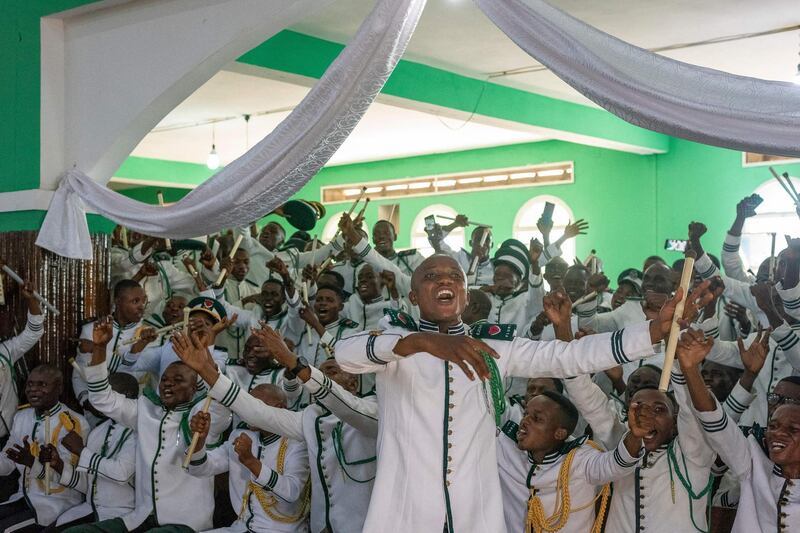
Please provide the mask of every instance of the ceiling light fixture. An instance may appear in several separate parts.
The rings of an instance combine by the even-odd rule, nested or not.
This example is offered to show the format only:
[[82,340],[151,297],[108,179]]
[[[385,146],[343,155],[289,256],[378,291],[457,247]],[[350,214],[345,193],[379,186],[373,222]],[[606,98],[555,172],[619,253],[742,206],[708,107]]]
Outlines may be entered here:
[[390,185],[386,185],[386,191],[395,191],[406,190],[410,187],[409,186],[408,184],[394,184]]
[[455,186],[457,182],[456,181],[455,179],[444,179],[442,180],[437,180],[435,183],[437,187],[450,187]]
[[359,188],[356,188],[352,189],[345,189],[342,193],[346,196],[354,196],[360,194],[362,190]]
[[212,170],[216,170],[220,165],[220,158],[216,151],[215,146],[215,127],[212,123],[212,146],[207,158],[207,165],[208,169]]
[[518,173],[513,173],[510,175],[510,179],[512,180],[527,179],[534,179],[538,173],[534,172],[520,172]]
[[383,189],[383,187],[377,186],[375,187],[368,187],[365,191],[366,194],[373,194],[381,192]]
[[508,175],[494,175],[492,176],[487,176],[483,178],[483,182],[486,183],[494,183],[506,181],[508,180]]
[[430,182],[426,181],[427,182],[418,182],[409,184],[409,188],[414,190],[418,189],[422,189],[429,188],[430,186]]
[[458,183],[461,184],[470,184],[479,183],[483,181],[483,177],[467,177],[469,178],[464,178],[458,179]]

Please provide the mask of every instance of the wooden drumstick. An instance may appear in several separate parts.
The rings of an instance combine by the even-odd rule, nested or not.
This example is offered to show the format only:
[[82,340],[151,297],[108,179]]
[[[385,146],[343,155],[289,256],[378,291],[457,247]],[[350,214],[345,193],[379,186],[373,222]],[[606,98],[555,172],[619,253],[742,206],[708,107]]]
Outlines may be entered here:
[[[157,197],[159,205],[163,207],[165,202],[164,201],[163,193],[162,191],[158,191],[157,193]],[[165,244],[167,249],[172,249],[172,246],[171,239],[167,238],[165,238]]]
[[769,281],[774,282],[776,263],[775,251],[776,249],[776,233],[771,233],[771,251],[769,267]]
[[122,245],[125,249],[129,249],[129,245],[127,229],[125,226],[120,226],[120,234]]
[[314,267],[316,258],[316,253],[318,245],[318,241],[316,233],[313,237],[312,246],[312,257],[311,262],[312,268]]
[[[472,221],[467,221],[467,224],[486,228],[492,229],[491,225],[481,223]],[[453,217],[451,217],[443,215],[437,215],[439,214],[435,215],[439,218],[446,220],[454,221],[457,220]]]
[[595,291],[591,291],[591,292],[577,299],[572,305],[573,309],[596,298],[598,293]]
[[[229,254],[229,259],[233,260],[234,257],[243,239],[243,235],[239,234],[237,237],[231,250]],[[222,268],[218,277],[215,284],[218,288],[222,284],[227,274],[227,268]]]
[[[348,216],[352,215],[353,212],[359,203],[366,193],[366,187],[362,187],[358,197],[355,200],[347,212]],[[342,229],[338,228],[330,242],[335,241],[340,234]]]
[[[469,270],[467,273],[468,276],[476,274],[477,263],[479,259],[477,255],[473,257],[470,265]],[[489,226],[480,226],[485,229],[483,229],[479,245],[481,248],[484,246],[487,239],[489,235],[489,231],[488,230]],[[476,279],[477,282],[477,276]]]
[[[25,282],[19,275],[6,264],[4,264],[4,261],[0,260],[0,264],[2,264],[2,270],[12,279],[19,285],[23,286]],[[40,295],[37,291],[33,291],[33,297],[37,300],[56,316],[57,316],[61,313],[56,308]]]
[[[49,496],[51,493],[50,481],[51,471],[51,465],[49,461],[45,465],[45,494]],[[46,413],[44,423],[44,429],[45,435],[44,439],[46,445],[50,444],[51,436],[50,419],[50,415]]]
[[[188,469],[191,457],[194,453],[198,443],[200,434],[196,433],[193,433],[192,439],[185,459],[183,465],[183,469]],[[204,402],[201,412],[208,413],[212,399],[211,396],[207,396]]]
[[664,364],[659,385],[659,390],[666,392],[668,388],[676,350],[678,339],[680,332],[680,320],[683,314],[685,303],[688,297],[689,286],[692,280],[695,260],[694,257],[686,256],[685,259],[679,286],[683,293],[683,297],[677,304],[673,317],[665,354]]
[[76,371],[80,377],[85,381],[85,377],[83,371],[80,366],[74,358],[69,358],[68,362],[73,368],[75,373]]
[[[301,286],[303,303],[307,309],[309,307],[308,292],[308,285],[307,281],[303,281]],[[306,328],[307,342],[309,346],[313,344],[311,336],[312,329],[309,323],[306,323]]]

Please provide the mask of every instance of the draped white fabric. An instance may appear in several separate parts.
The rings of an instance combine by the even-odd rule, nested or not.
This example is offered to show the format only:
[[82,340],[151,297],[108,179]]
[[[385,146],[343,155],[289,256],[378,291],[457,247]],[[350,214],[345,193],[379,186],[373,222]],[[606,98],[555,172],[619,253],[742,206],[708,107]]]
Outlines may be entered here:
[[129,228],[149,235],[176,238],[187,238],[216,232],[223,228],[247,225],[282,204],[318,172],[350,134],[381,89],[402,56],[427,0],[380,0],[351,41],[305,98],[277,128],[245,154],[171,206],[159,207],[132,200],[95,182],[83,172],[73,169],[63,175],[38,236],[37,245],[69,258],[91,259],[92,252],[85,207]]
[[789,156],[800,156],[800,88],[792,84],[745,77],[679,62],[628,44],[578,20],[541,0],[475,0],[482,11],[521,48],[586,97],[624,120],[650,130],[707,144],[739,150]]

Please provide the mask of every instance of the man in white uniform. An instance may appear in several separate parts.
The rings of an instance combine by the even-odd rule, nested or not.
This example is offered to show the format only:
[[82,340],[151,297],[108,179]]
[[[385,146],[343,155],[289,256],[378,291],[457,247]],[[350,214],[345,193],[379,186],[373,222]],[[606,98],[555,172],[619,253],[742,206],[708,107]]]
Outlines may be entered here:
[[[364,531],[385,531],[387,515],[396,531],[425,531],[492,532],[505,531],[495,447],[496,430],[504,405],[502,380],[506,375],[564,377],[598,371],[653,354],[653,346],[667,333],[680,294],[667,303],[655,319],[611,334],[585,337],[575,342],[538,342],[513,336],[514,326],[485,324],[474,327],[468,336],[460,317],[468,301],[465,272],[453,258],[434,254],[413,273],[411,299],[420,309],[421,318],[419,327],[406,315],[394,313],[382,324],[388,329],[368,332],[339,341],[335,357],[344,370],[354,373],[375,372],[380,419],[378,469]],[[567,338],[572,304],[562,293],[549,294],[544,301],[556,329]]]

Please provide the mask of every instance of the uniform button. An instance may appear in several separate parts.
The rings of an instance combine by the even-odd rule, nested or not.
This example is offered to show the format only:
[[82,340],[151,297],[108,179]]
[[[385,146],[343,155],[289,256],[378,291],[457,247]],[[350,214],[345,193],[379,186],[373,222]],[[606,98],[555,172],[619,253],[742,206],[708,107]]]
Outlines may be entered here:
[[453,421],[453,417],[451,416],[449,416],[448,419],[449,422],[452,422]]
[[449,404],[449,408],[452,409],[454,408],[454,404],[450,403],[452,404]]
[[450,377],[449,380],[450,383],[454,382],[454,378],[452,377]]
[[448,435],[452,435],[453,433],[453,431],[452,430],[448,430]]
[[449,394],[452,395],[454,394],[454,391],[453,390],[449,390]]
[[448,443],[448,448],[452,448],[452,443]]
[[448,486],[450,486],[450,481],[446,481],[446,486],[450,487]]
[[452,470],[451,469],[447,469],[447,474],[451,474],[452,472]]
[[642,504],[640,504],[640,509],[643,509],[645,506]]
[[449,461],[447,462],[451,462],[452,461],[452,457],[450,456],[449,455],[447,459]]

